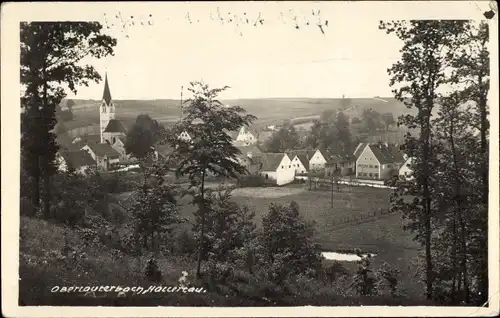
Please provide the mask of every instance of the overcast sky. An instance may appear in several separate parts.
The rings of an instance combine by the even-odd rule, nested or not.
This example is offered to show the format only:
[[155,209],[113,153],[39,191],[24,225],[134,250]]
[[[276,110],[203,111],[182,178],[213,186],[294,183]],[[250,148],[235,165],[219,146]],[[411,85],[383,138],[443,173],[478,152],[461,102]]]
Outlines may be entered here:
[[[306,2],[257,2],[220,3],[199,2],[195,3],[149,3],[143,6],[120,4],[118,9],[110,7],[92,13],[89,18],[98,19],[105,27],[105,31],[119,40],[114,55],[105,59],[84,61],[95,66],[102,75],[107,71],[113,99],[145,99],[180,98],[181,85],[185,88],[191,80],[202,80],[213,86],[232,86],[221,98],[300,97],[340,97],[344,95],[352,97],[392,96],[387,69],[399,58],[401,43],[394,35],[389,35],[377,28],[385,12],[411,12],[409,5],[396,7],[395,3],[339,2],[322,3]],[[103,82],[80,89],[76,98],[97,99],[102,98]],[[263,21],[254,26],[260,11]],[[297,17],[297,29],[292,17]],[[320,29],[318,23],[323,25],[324,35]],[[224,22],[220,21],[217,7]],[[239,19],[239,27],[234,23]]]
[[[180,4],[173,6],[140,11],[123,9],[105,12],[99,20],[105,27],[106,32],[118,38],[114,56],[105,59],[84,61],[95,66],[102,75],[107,71],[113,99],[132,99],[179,98],[181,86],[186,87],[190,81],[203,79],[206,83],[216,86],[228,85],[232,88],[224,94],[223,98],[296,97],[339,97],[343,95],[356,97],[391,96],[386,69],[398,58],[401,44],[398,40],[378,29],[379,20],[375,17],[357,13],[354,9],[340,12],[327,4],[309,3],[255,3],[251,5],[211,3],[196,7]],[[79,89],[77,98],[101,99],[103,82]],[[254,26],[260,11],[263,22]],[[218,18],[217,6],[224,23]],[[323,25],[324,35],[320,29],[318,23]],[[297,24],[291,19],[297,15]],[[234,20],[239,20],[238,27]]]

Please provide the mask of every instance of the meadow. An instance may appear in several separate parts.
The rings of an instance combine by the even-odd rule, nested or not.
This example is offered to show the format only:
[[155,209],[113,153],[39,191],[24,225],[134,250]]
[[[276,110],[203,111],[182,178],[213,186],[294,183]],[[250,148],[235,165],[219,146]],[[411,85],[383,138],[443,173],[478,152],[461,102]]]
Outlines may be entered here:
[[[307,122],[318,118],[321,113],[326,110],[340,110],[342,106],[342,98],[263,98],[261,99],[243,99],[221,100],[224,105],[237,105],[242,107],[249,113],[258,118],[254,124],[256,129],[263,129],[266,125],[281,124],[285,120],[291,120],[307,126]],[[166,125],[176,122],[180,116],[180,100],[166,99],[159,100],[115,100],[117,118],[129,125],[134,121],[137,115],[147,113],[153,118]],[[345,113],[350,117],[359,117],[364,109],[372,109],[381,113],[390,112],[397,116],[408,113],[408,109],[401,103],[392,98],[377,99],[373,98],[351,98],[352,106]],[[99,110],[100,100],[81,100],[75,99],[73,108],[74,120],[64,124],[70,129],[87,126],[99,122]]]

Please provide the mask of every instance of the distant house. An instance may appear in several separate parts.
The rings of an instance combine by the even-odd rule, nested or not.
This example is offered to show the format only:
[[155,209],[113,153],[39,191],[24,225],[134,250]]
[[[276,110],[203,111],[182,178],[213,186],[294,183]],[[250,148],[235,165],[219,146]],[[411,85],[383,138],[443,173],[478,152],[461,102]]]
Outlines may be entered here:
[[88,144],[81,148],[88,152],[97,163],[97,167],[105,171],[110,170],[119,164],[120,158],[120,154],[107,143],[101,143],[97,144]]
[[294,168],[297,175],[303,175],[308,173],[309,172],[310,164],[310,160],[314,155],[315,151],[301,150],[297,150],[299,151],[291,151],[287,152],[287,154],[291,160],[292,162],[292,168]]
[[237,162],[241,165],[246,169],[248,174],[255,174],[259,171],[260,167],[260,158],[263,153],[260,148],[255,145],[248,146],[237,146],[241,153],[241,154],[237,156]]
[[88,152],[83,150],[79,150],[77,151],[59,151],[56,155],[56,161],[58,164],[58,169],[61,171],[67,171],[72,170],[80,174],[85,174],[87,169],[92,167],[96,167],[96,162]]
[[238,144],[243,145],[252,145],[257,143],[258,139],[258,133],[252,130],[245,126],[244,126],[242,127],[241,127],[238,133],[232,135],[233,140]]
[[331,154],[327,153],[327,163],[325,169],[325,177],[329,177],[334,175],[345,176],[351,175],[355,173],[355,168],[356,160],[354,156],[345,153],[341,154]]
[[260,165],[259,170],[259,174],[267,180],[274,180],[277,185],[282,185],[287,184],[293,181],[295,177],[295,170],[292,166],[292,163],[289,157],[284,153],[264,153],[259,157]]
[[183,140],[187,142],[192,141],[192,138],[187,131],[183,131],[179,136],[179,139]]
[[356,160],[356,177],[359,178],[385,180],[399,173],[399,169],[403,165],[404,161],[403,153],[399,150],[397,146],[383,143],[379,143],[375,144],[365,144],[357,149],[359,154]]
[[125,136],[122,136],[118,137],[113,137],[115,142],[112,144],[111,145],[112,148],[117,151],[120,155],[120,160],[125,161],[129,159],[131,157],[130,156],[126,154],[125,145]]
[[413,178],[412,173],[413,173],[413,169],[411,167],[414,161],[414,158],[410,157],[409,156],[399,170],[399,176],[408,180],[412,179]]
[[324,154],[319,150],[320,149],[316,150],[312,156],[309,161],[310,170],[312,171],[325,169],[327,162],[327,160]]

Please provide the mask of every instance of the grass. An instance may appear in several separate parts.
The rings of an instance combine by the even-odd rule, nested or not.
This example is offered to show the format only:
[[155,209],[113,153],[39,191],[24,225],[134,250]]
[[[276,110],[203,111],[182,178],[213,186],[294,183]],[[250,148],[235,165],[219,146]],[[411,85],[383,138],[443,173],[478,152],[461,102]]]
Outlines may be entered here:
[[[298,120],[317,118],[323,111],[332,109],[337,111],[341,106],[341,98],[263,98],[261,99],[244,99],[222,100],[222,104],[238,105],[244,108],[250,114],[257,116],[256,126],[261,127],[273,124],[281,124],[285,119]],[[147,113],[155,119],[165,124],[173,123],[178,120],[180,113],[180,100],[164,99],[166,100],[115,100],[117,118],[126,121],[134,121],[138,114]],[[409,111],[406,107],[392,98],[384,98],[385,102],[371,98],[353,98],[352,102],[354,106],[346,115],[359,117],[363,109],[373,109],[381,113],[390,111],[396,117]],[[67,123],[70,129],[99,123],[99,109],[100,101],[94,100],[75,100],[73,111],[75,120]]]

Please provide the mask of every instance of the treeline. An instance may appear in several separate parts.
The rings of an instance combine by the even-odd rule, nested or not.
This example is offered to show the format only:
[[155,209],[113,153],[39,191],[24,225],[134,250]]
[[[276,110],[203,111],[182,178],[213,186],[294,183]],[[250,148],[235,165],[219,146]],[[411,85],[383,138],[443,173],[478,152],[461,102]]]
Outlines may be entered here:
[[444,303],[485,305],[488,299],[488,184],[489,130],[487,97],[489,89],[489,56],[488,47],[489,37],[488,24],[468,21],[437,21],[388,22],[379,24],[381,29],[396,36],[403,41],[402,58],[388,70],[396,98],[415,111],[416,115],[406,115],[399,118],[400,124],[420,132],[415,136],[407,135],[404,146],[407,154],[412,158],[413,180],[396,181],[397,188],[391,198],[393,210],[401,211],[409,222],[407,229],[415,234],[415,238],[424,248],[421,276],[427,299],[437,299]]

